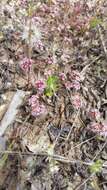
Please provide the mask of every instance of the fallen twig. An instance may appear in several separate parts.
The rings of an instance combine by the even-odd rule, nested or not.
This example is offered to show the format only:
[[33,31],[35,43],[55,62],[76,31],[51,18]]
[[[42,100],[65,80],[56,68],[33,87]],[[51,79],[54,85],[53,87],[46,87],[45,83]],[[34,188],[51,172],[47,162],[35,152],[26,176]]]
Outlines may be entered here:
[[8,109],[3,118],[0,125],[0,136],[2,136],[9,125],[12,124],[18,111],[18,108],[21,104],[25,95],[25,92],[21,90],[18,90],[13,97],[13,98],[10,104]]
[[107,51],[106,47],[103,36],[100,26],[98,24],[98,29],[100,37],[100,38],[103,48],[106,58],[107,58]]

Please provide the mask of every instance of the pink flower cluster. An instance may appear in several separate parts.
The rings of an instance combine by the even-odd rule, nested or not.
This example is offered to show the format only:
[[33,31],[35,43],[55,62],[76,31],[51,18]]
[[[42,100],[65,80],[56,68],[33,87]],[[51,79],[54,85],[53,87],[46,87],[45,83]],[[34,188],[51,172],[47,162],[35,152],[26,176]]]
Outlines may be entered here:
[[76,31],[86,30],[88,26],[89,18],[89,16],[87,14],[87,10],[89,9],[88,4],[84,3],[86,4],[79,2],[81,1],[76,1],[78,2],[74,3],[73,11],[72,13],[71,26],[72,28],[78,30]]
[[93,132],[98,133],[102,136],[103,136],[107,137],[107,125],[100,123],[96,122],[92,122],[94,123],[91,123],[90,127]]
[[74,95],[74,97],[72,99],[72,103],[74,107],[74,108],[78,109],[81,108],[82,104],[82,102],[79,94],[78,94]]
[[32,95],[30,99],[29,100],[29,104],[31,107],[31,112],[32,116],[36,117],[40,115],[45,113],[46,111],[46,109],[44,105],[42,104],[40,104],[39,99],[40,98],[36,95]]
[[26,0],[20,0],[20,5],[23,6],[27,5],[28,1]]
[[81,13],[83,10],[83,4],[80,3],[80,1],[76,1],[78,2],[74,3],[74,6],[73,11],[76,15]]
[[75,90],[79,90],[80,88],[80,83],[78,81],[74,81],[72,82],[72,86]]
[[72,86],[75,90],[79,90],[80,88],[80,81],[81,81],[80,77],[80,73],[76,70],[72,71],[70,76],[71,78],[72,83],[71,81],[72,85]]
[[20,62],[20,66],[23,71],[28,72],[30,69],[33,62],[33,60],[26,57]]
[[102,136],[106,136],[107,138],[107,124],[101,122],[100,117],[101,115],[98,109],[93,108],[91,109],[90,110],[87,114],[87,116],[91,119],[91,123],[89,125],[89,129],[92,129],[90,130],[94,132],[97,133]]
[[62,81],[65,81],[66,80],[66,76],[65,73],[60,73],[59,76]]
[[53,64],[53,57],[51,56],[49,56],[46,61],[46,63],[50,65]]
[[44,91],[45,87],[45,82],[42,80],[37,80],[35,84],[35,86],[39,93],[42,93]]
[[46,69],[44,73],[44,75],[46,79],[50,76],[54,74],[53,70],[51,69]]
[[72,27],[77,29],[78,31],[82,30],[86,30],[86,29],[88,26],[87,22],[88,23],[87,21],[90,19],[85,19],[85,17],[83,21],[82,18],[76,18],[74,19],[73,19],[72,23]]
[[88,113],[88,117],[92,120],[97,120],[97,122],[100,118],[100,113],[98,109],[91,109]]
[[80,77],[80,73],[77,71],[72,71],[70,74],[70,81],[67,81],[66,79],[66,75],[64,73],[60,73],[59,75],[61,80],[64,81],[64,86],[65,84],[66,89],[70,90],[72,88],[76,90],[79,90],[80,88],[80,81],[81,81]]
[[65,84],[66,89],[70,90],[73,86],[71,82],[70,81],[66,81]]
[[80,80],[80,74],[77,70],[73,70],[70,74],[72,75],[70,75],[72,80],[75,81],[76,81],[80,82],[81,78]]
[[34,44],[35,44],[35,48],[38,50],[43,51],[44,49],[44,45],[41,40],[37,40]]

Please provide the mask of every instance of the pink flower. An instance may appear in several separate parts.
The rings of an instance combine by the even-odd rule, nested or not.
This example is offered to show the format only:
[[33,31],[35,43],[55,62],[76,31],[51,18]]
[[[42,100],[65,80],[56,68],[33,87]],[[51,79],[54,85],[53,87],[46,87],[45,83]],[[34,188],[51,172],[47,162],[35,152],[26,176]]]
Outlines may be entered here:
[[29,104],[31,107],[31,112],[32,116],[34,116],[35,117],[40,115],[46,112],[46,110],[45,105],[41,104],[40,105],[39,98],[37,95],[32,95],[30,99],[29,100]]
[[102,131],[103,125],[99,123],[95,122],[94,122],[90,124],[90,127],[93,132],[98,132]]
[[[76,90],[79,90],[80,88],[80,83],[78,81],[74,81],[72,82],[69,81],[65,82],[65,87],[69,90],[72,88]],[[63,80],[65,80],[64,77]]]
[[71,73],[71,79],[73,80],[80,81],[80,74],[77,70],[73,70]]
[[65,85],[66,89],[70,90],[73,86],[71,82],[69,81],[68,81],[64,83],[66,84]]
[[36,80],[35,86],[39,92],[43,92],[45,88],[45,84],[43,80],[38,80],[37,82]]
[[27,4],[27,0],[20,0],[20,4],[22,5],[26,5]]
[[35,16],[34,15],[33,20],[34,20],[36,24],[41,25],[42,24],[42,20],[41,17]]
[[83,10],[83,5],[78,1],[74,4],[73,13],[76,15],[80,14]]
[[46,61],[46,63],[50,65],[53,64],[53,57],[51,56],[49,56]]
[[43,12],[47,12],[45,13],[49,12],[49,6],[48,6],[44,3],[42,3],[40,7],[40,10]]
[[77,81],[73,81],[75,82],[72,82],[73,87],[75,90],[79,90],[80,88],[80,83]]
[[98,120],[100,117],[100,113],[98,109],[91,109],[88,114],[89,118],[93,120],[96,120],[94,119]]
[[99,133],[99,135],[107,137],[107,125],[100,123],[94,122],[96,123],[91,123],[91,125],[89,126],[92,131],[96,133]]
[[81,100],[79,95],[74,95],[72,103],[74,107],[74,108],[78,109],[81,108],[82,104]]
[[45,70],[44,75],[46,78],[46,79],[53,74],[53,73],[52,69],[47,69],[49,70]]
[[44,49],[44,44],[41,42],[43,41],[37,40],[38,41],[33,44],[35,44],[35,48],[38,50],[43,51]]
[[28,72],[30,69],[33,62],[33,60],[26,57],[20,62],[20,66],[23,71]]
[[35,117],[40,115],[46,112],[46,109],[44,105],[42,104],[38,104],[34,107],[33,107],[31,112],[32,116],[34,116]]
[[66,77],[65,73],[60,73],[59,76],[62,81],[63,81],[67,78]]
[[39,96],[37,95],[32,95],[29,100],[29,105],[33,106],[32,107],[36,105],[34,104],[38,104],[39,100]]
[[107,125],[104,125],[103,123],[103,127],[101,132],[100,130],[100,135],[103,136],[107,137]]

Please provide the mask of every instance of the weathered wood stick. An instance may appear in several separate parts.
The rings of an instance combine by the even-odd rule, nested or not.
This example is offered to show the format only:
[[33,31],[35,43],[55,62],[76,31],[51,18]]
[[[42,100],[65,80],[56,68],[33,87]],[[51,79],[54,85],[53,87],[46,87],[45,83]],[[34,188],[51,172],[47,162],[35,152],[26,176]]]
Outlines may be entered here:
[[8,109],[5,114],[2,120],[1,119],[0,128],[0,136],[2,136],[9,125],[12,124],[15,119],[15,117],[18,111],[18,107],[22,104],[23,99],[25,96],[26,92],[25,92],[21,90],[17,90],[14,96],[13,97]]

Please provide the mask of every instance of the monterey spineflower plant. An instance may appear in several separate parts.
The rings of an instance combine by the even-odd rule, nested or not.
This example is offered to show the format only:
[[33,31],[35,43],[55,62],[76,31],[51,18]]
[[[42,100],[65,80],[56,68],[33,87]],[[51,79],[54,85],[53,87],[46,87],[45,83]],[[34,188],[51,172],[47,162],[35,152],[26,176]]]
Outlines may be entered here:
[[74,3],[72,14],[71,25],[72,28],[77,30],[78,31],[83,31],[87,29],[88,27],[89,20],[89,16],[87,14],[87,9],[89,12],[89,9],[88,4],[81,3],[80,1],[76,1],[78,2]]
[[46,79],[50,76],[54,74],[54,71],[51,69],[47,69],[44,71],[44,75]]
[[39,96],[37,95],[32,95],[29,100],[29,105],[31,105],[31,107],[35,107],[35,104],[37,104],[39,100]]
[[72,83],[70,81],[66,81],[65,84],[66,89],[69,90],[73,87]]
[[32,95],[30,99],[29,100],[29,104],[31,107],[31,112],[32,116],[36,117],[42,115],[40,114],[44,114],[46,111],[45,105],[40,103],[39,98],[40,97],[36,95]]
[[23,5],[21,6],[25,5],[24,6],[27,5],[28,1],[26,0],[20,0],[20,5]]
[[74,95],[74,97],[72,99],[72,103],[75,109],[78,109],[82,107],[82,103],[81,98],[79,94],[78,94]]
[[38,80],[35,82],[35,86],[39,93],[42,93],[44,90],[46,86],[44,81],[42,80]]
[[20,65],[21,69],[25,72],[29,72],[32,64],[33,64],[33,60],[26,57],[22,60],[21,59]]
[[66,80],[66,76],[65,73],[60,73],[59,76],[62,81],[65,81]]
[[37,50],[43,51],[44,49],[44,45],[41,40],[37,40],[34,44],[34,45]]
[[75,90],[79,90],[80,88],[80,83],[81,81],[80,74],[77,70],[73,70],[71,73],[70,78],[71,76],[71,82],[72,80],[71,84],[72,82],[72,86]]
[[42,115],[40,114],[44,114],[46,111],[46,109],[44,105],[42,104],[37,104],[36,106],[32,108],[32,113],[31,111],[32,115],[32,116],[36,117]]
[[46,63],[50,65],[53,64],[53,57],[51,56],[49,56],[46,61]]
[[72,70],[70,74],[72,75],[70,75],[72,80],[75,81],[76,81],[80,82],[81,78],[80,80],[80,74],[77,70],[73,70],[73,72]]
[[81,80],[80,77],[80,73],[79,72],[74,70],[74,71],[71,72],[69,78],[69,80],[67,80],[67,78],[65,74],[64,73],[60,73],[59,76],[60,78],[63,82],[66,88],[66,89],[70,90],[71,89],[75,89],[76,91],[80,90],[81,85],[80,84]]
[[94,108],[95,109],[91,109],[88,113],[88,117],[92,120],[97,120],[97,122],[100,118],[100,114],[99,110]]
[[96,122],[94,122],[89,125],[89,129],[92,129],[90,130],[94,132],[97,133],[102,136],[107,137],[107,124],[100,123]]
[[80,88],[80,83],[78,81],[74,81],[72,82],[72,86],[75,90],[79,90]]

